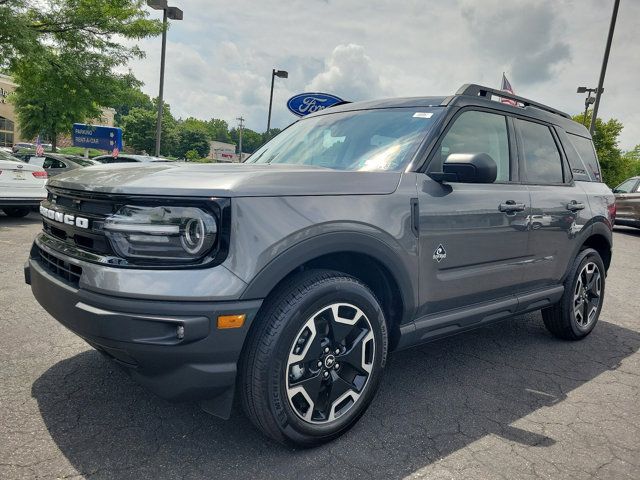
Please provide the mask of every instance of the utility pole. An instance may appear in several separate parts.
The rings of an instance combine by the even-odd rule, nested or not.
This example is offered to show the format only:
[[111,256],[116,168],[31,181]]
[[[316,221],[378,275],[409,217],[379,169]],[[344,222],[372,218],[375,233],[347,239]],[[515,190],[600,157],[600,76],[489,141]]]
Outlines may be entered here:
[[239,161],[241,164],[242,160],[242,138],[243,132],[244,118],[241,116],[236,119],[239,121],[239,128],[238,126],[239,132]]
[[596,93],[595,102],[589,131],[593,136],[595,129],[596,121],[601,95],[603,91],[603,87],[611,46],[613,36],[617,17],[620,0],[614,0],[614,4],[605,50],[600,75]]

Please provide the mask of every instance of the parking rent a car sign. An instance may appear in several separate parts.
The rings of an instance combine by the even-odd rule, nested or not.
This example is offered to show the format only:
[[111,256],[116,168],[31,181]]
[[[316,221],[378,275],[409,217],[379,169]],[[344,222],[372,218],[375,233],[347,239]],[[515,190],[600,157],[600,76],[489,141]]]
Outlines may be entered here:
[[294,114],[301,117],[343,102],[345,100],[333,95],[319,92],[317,93],[301,93],[290,98],[287,102],[288,109]]
[[73,125],[73,132],[72,137],[74,146],[99,149],[111,151],[115,148],[122,149],[122,129],[114,127],[98,126],[77,123]]

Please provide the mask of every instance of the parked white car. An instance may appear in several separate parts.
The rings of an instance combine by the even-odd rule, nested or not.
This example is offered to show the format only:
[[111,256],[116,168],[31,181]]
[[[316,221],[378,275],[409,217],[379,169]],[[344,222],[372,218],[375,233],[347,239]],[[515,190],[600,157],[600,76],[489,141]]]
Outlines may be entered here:
[[40,202],[46,198],[47,194],[45,187],[48,175],[42,167],[26,163],[1,150],[0,153],[0,208],[10,217],[22,217],[27,215],[33,207],[39,206]]

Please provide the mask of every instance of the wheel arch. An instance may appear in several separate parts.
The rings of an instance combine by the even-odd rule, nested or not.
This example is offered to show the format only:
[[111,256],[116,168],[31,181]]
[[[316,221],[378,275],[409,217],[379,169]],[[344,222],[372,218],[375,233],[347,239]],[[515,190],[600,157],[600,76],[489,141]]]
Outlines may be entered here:
[[291,276],[306,269],[330,269],[353,276],[367,285],[380,301],[389,323],[390,341],[392,348],[397,340],[400,325],[411,320],[415,307],[415,296],[414,281],[408,268],[404,266],[400,253],[381,240],[367,234],[347,232],[335,232],[318,236],[301,242],[291,247],[274,259],[257,274],[242,294],[242,299],[266,298]]
[[598,252],[603,261],[606,270],[608,270],[611,263],[612,255],[612,232],[608,226],[601,222],[597,222],[593,226],[589,236],[583,242],[579,250],[583,250],[585,248],[592,248]]

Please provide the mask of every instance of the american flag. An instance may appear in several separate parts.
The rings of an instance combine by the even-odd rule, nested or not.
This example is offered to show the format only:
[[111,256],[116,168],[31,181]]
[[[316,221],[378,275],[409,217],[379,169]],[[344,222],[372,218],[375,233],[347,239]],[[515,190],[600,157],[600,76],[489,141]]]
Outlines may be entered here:
[[[503,71],[501,90],[509,93],[513,95],[514,93],[513,89],[504,72]],[[501,98],[501,103],[517,106],[517,102],[514,100],[507,98]]]
[[112,151],[112,156],[113,158],[117,158],[119,154],[119,150],[117,146],[118,145],[115,145]]
[[41,142],[40,136],[38,136],[36,140],[36,152],[35,152],[37,157],[42,157],[44,154],[44,150],[43,146]]

